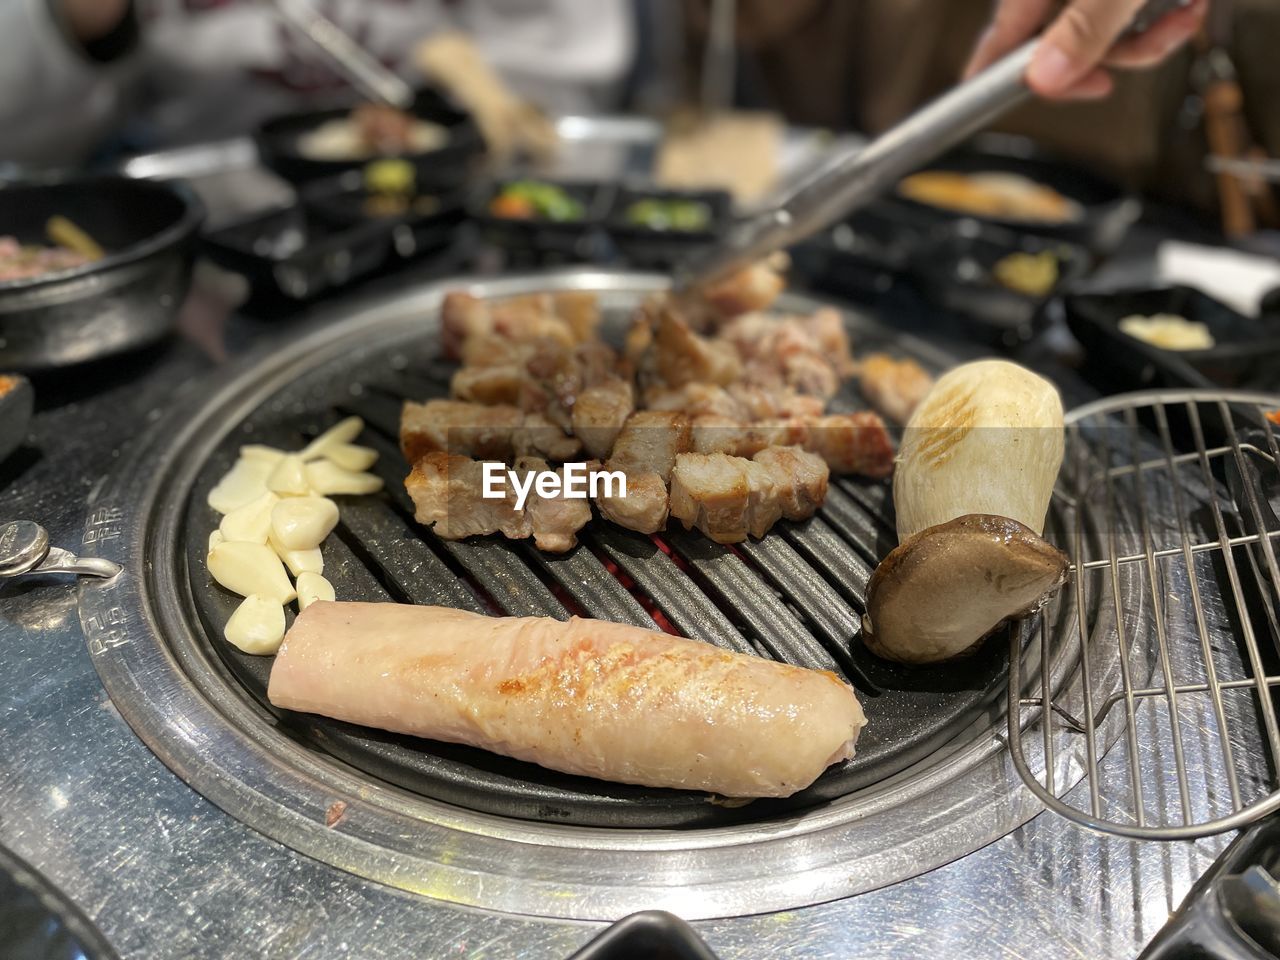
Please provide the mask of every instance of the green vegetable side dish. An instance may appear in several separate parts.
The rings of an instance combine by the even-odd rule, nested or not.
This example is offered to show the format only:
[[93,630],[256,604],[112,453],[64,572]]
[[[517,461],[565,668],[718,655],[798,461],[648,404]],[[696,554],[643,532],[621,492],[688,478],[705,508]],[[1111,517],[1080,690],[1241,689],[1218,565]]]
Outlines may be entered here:
[[701,201],[685,199],[668,199],[650,198],[633,202],[625,209],[625,219],[628,224],[660,231],[699,232],[706,231],[711,223],[712,215],[709,205]]
[[541,219],[556,222],[569,222],[582,220],[585,215],[583,204],[560,187],[543,182],[531,180],[522,180],[509,183],[490,203],[490,212],[496,216],[514,219]]

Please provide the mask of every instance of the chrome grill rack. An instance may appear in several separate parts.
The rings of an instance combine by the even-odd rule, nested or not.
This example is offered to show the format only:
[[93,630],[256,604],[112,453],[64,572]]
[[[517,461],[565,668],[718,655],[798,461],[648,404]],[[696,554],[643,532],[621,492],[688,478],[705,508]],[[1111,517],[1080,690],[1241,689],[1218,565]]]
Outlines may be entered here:
[[[1185,840],[1239,828],[1279,808],[1280,733],[1276,697],[1280,681],[1280,566],[1280,525],[1274,507],[1280,500],[1280,427],[1275,425],[1280,397],[1257,394],[1165,391],[1124,395],[1078,408],[1067,419],[1067,453],[1056,497],[1062,522],[1048,533],[1071,557],[1071,580],[1040,618],[1011,633],[1008,732],[1014,765],[1028,786],[1050,809],[1088,828],[1137,839]],[[1050,625],[1066,613],[1078,627],[1067,640],[1080,666],[1071,681],[1054,690],[1049,685]],[[1101,642],[1094,626],[1106,611],[1115,627]],[[1099,669],[1105,654],[1118,652],[1118,669]]]

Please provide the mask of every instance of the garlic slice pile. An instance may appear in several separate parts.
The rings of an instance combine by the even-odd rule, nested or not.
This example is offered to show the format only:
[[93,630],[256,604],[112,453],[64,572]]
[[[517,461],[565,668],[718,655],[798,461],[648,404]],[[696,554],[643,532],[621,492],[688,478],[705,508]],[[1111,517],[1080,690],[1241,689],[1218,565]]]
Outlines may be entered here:
[[296,453],[256,444],[241,447],[238,461],[208,494],[208,505],[223,516],[219,527],[210,534],[206,560],[210,574],[223,587],[245,598],[223,629],[227,640],[248,654],[271,655],[278,650],[285,632],[284,606],[296,599],[300,611],[316,600],[335,600],[334,587],[323,577],[322,543],[339,521],[339,509],[328,495],[370,494],[382,489],[382,479],[366,472],[377,460],[377,451],[353,443],[365,426],[359,417],[347,417]]

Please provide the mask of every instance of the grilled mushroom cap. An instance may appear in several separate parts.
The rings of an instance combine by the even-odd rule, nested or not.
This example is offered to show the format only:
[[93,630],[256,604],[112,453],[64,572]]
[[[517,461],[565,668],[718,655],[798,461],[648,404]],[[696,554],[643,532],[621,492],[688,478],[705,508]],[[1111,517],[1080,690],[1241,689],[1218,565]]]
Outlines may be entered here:
[[1065,581],[1068,558],[1022,523],[1000,516],[970,514],[926,529],[908,538],[882,561],[871,578],[862,635],[868,648],[880,657],[915,664],[942,662],[966,653],[1006,620],[1024,618],[1035,613]]

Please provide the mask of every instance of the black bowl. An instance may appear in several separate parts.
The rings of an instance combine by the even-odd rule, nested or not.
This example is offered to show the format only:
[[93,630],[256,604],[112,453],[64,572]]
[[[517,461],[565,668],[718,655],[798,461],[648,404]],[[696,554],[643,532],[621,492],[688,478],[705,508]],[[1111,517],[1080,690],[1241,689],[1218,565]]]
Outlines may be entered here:
[[662,911],[645,911],[630,915],[615,923],[573,955],[568,960],[716,960],[715,956],[689,924],[675,915]]
[[1016,174],[1055,190],[1081,207],[1081,218],[1068,222],[982,217],[921,203],[898,195],[898,202],[944,220],[973,219],[1010,230],[1025,231],[1083,246],[1095,254],[1104,255],[1114,252],[1142,211],[1140,201],[1125,190],[1070,163],[1051,156],[1021,138],[987,136],[930,164],[924,169],[965,173],[1005,173]]
[[[297,183],[333,176],[361,168],[370,161],[386,157],[376,156],[347,160],[316,159],[305,155],[300,146],[300,138],[325,122],[347,116],[355,104],[345,103],[331,108],[288,115],[269,120],[260,127],[256,137],[260,156],[264,164],[287,180]],[[471,163],[483,152],[483,142],[478,129],[469,115],[453,107],[438,93],[427,88],[419,91],[410,110],[418,118],[445,126],[448,132],[448,141],[438,149],[400,156],[414,165],[420,185],[435,187],[456,186],[465,180]]]
[[149,343],[167,333],[189,287],[197,232],[205,212],[193,193],[187,187],[112,175],[47,184],[0,188],[0,234],[15,236],[21,242],[48,243],[44,229],[49,218],[59,214],[71,220],[103,247],[107,256],[93,263],[24,280],[0,282],[0,369],[36,370],[69,365],[111,355]]
[[[684,191],[622,187],[614,194],[612,207],[606,216],[606,230],[615,247],[631,267],[643,269],[669,270],[697,251],[717,242],[728,229],[732,221],[732,197],[726,190]],[[633,204],[645,200],[684,200],[705,204],[710,214],[706,229],[696,230],[662,229],[630,223],[626,213]]]
[[[979,226],[976,221],[963,220],[923,242],[914,251],[910,275],[929,299],[969,320],[970,332],[986,342],[1011,346],[1031,338],[1045,323],[1045,305],[1057,294],[1071,286],[1088,272],[1093,262],[1087,250],[1060,239],[1042,237]],[[1031,293],[1010,288],[995,278],[996,265],[1011,254],[1050,254],[1057,260],[1057,280],[1044,293]]]
[[[1271,315],[1256,319],[1245,317],[1219,301],[1189,286],[1069,295],[1063,298],[1063,308],[1072,332],[1088,352],[1089,360],[1099,375],[1132,388],[1200,388],[1213,386],[1274,388],[1280,380],[1280,316]],[[1148,316],[1163,312],[1206,324],[1216,344],[1207,350],[1170,351],[1122,333],[1118,321],[1132,315]]]
[[316,220],[340,230],[381,221],[392,225],[393,251],[407,260],[438,251],[450,245],[466,218],[465,203],[457,189],[424,190],[415,194],[406,210],[400,213],[380,214],[370,210],[369,203],[374,194],[365,186],[363,173],[351,171],[338,177],[309,184],[301,193],[302,206]]
[[310,213],[300,204],[249,217],[204,236],[204,252],[216,263],[246,277],[255,296],[303,302],[345,286],[377,270],[391,258],[396,221],[377,219],[350,226],[336,226]]
[[[612,205],[615,189],[612,184],[592,181],[571,181],[531,176],[505,179],[482,187],[474,192],[468,205],[471,218],[479,224],[483,241],[506,251],[514,264],[525,266],[546,266],[567,263],[600,261],[607,258],[607,245],[601,229]],[[559,187],[582,205],[584,213],[581,219],[566,221],[531,218],[526,219],[497,216],[490,211],[490,204],[508,185],[519,180],[534,180]]]
[[916,251],[936,234],[941,226],[935,218],[904,205],[887,200],[881,200],[861,209],[848,219],[809,238],[791,249],[792,267],[791,274],[812,288],[863,301],[872,301],[887,292],[912,264]]

